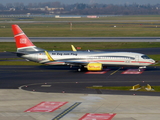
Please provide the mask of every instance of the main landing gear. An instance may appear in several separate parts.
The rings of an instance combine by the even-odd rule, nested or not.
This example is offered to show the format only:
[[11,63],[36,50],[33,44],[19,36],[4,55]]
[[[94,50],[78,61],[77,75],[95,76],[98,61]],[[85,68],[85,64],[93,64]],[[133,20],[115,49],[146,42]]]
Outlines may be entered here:
[[86,68],[84,66],[80,66],[77,70],[78,72],[85,71],[86,71]]

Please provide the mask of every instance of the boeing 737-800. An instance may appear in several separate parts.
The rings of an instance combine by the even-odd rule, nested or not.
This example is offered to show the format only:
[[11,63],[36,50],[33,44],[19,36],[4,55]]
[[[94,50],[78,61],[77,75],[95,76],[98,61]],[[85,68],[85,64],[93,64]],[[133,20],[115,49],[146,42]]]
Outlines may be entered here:
[[144,68],[147,66],[154,64],[155,62],[154,60],[145,55],[140,53],[126,52],[107,52],[103,51],[99,52],[91,51],[78,51],[72,46],[73,51],[49,51],[36,47],[25,34],[18,25],[12,25],[12,28],[16,44],[17,48],[17,52],[16,52],[18,57],[21,57],[30,61],[32,61],[48,65],[62,65],[79,66],[78,72],[79,71],[80,71],[84,68],[85,68],[89,71],[101,71],[103,68],[103,66],[136,66],[140,68]]

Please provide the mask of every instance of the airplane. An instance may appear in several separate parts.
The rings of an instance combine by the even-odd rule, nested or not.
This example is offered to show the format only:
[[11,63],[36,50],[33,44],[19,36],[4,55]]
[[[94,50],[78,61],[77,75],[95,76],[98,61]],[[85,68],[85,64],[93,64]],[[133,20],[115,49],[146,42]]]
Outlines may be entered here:
[[17,53],[16,51],[17,56],[25,59],[29,61],[33,61],[39,63],[49,65],[61,65],[78,66],[78,71],[84,71],[82,70],[86,69],[89,71],[102,71],[105,66],[123,66],[121,67],[130,66],[134,66],[139,67],[139,70],[145,68],[150,65],[155,64],[155,61],[144,54],[131,52],[116,52],[96,51],[77,51],[75,47],[71,44],[72,50],[73,51],[48,51],[44,49],[39,48],[32,43],[31,41],[22,30],[18,25],[14,24],[12,26],[13,33],[17,48]]

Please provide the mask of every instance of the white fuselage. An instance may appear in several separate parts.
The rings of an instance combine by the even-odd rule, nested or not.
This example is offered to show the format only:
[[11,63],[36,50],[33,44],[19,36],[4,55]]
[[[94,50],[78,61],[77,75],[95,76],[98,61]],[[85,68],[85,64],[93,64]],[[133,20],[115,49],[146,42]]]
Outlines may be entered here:
[[38,51],[31,54],[21,56],[27,59],[41,63],[52,65],[63,64],[69,65],[72,64],[81,64],[85,65],[89,63],[101,63],[102,65],[111,66],[147,66],[155,63],[156,62],[152,59],[143,54],[130,52],[96,52],[90,51],[92,52],[82,51],[75,51],[77,52],[71,51],[50,51],[48,52],[50,55],[54,60],[53,62],[48,62],[48,59],[44,51],[40,52],[41,51]]

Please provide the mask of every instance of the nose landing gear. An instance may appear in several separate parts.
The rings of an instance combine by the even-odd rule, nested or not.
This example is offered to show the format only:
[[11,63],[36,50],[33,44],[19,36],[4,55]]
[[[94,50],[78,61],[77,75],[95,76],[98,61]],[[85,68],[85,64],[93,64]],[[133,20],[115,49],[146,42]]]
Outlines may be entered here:
[[139,66],[138,71],[141,71],[147,67],[145,66],[141,67],[140,68]]

